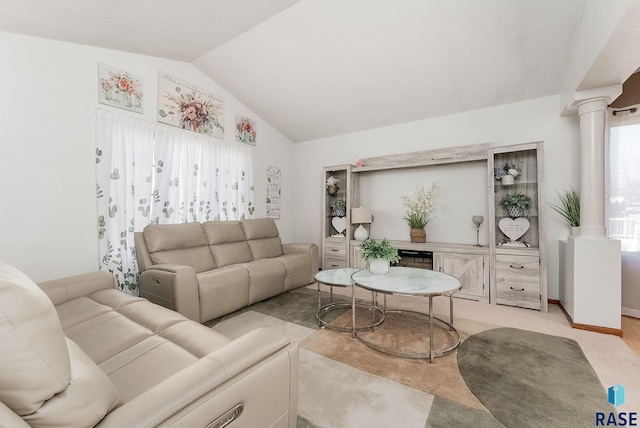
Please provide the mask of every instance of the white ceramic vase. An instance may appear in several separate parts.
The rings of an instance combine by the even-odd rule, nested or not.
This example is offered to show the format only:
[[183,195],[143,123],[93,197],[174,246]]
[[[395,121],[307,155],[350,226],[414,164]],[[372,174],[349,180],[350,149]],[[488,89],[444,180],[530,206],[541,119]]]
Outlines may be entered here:
[[383,259],[374,259],[370,261],[369,268],[372,273],[378,275],[382,275],[386,274],[389,270],[390,263],[389,260]]
[[504,185],[513,185],[515,181],[514,177],[512,175],[508,174],[501,178],[501,184]]

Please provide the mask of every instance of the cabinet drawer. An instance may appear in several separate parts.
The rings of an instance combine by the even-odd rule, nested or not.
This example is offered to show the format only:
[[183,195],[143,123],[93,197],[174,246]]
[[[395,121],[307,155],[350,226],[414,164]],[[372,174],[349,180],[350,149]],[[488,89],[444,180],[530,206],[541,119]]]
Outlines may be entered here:
[[342,244],[327,242],[326,241],[324,249],[324,254],[325,258],[346,258],[346,243]]
[[534,309],[541,309],[540,272],[539,257],[504,255],[496,255],[496,281],[497,303]]
[[346,259],[342,258],[333,258],[325,257],[323,266],[323,270],[336,269],[346,268],[347,267],[346,263]]

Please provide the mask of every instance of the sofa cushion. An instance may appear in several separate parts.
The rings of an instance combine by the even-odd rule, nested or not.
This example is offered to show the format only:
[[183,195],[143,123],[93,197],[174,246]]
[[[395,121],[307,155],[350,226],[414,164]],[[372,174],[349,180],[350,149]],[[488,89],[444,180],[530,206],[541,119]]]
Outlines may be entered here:
[[205,221],[202,225],[206,235],[209,245],[214,245],[232,242],[245,241],[246,239],[243,229],[239,221]]
[[150,257],[154,264],[173,264],[191,266],[197,273],[213,269],[217,266],[209,249],[209,244],[202,223],[190,223],[159,225],[147,225],[143,231],[144,238]]
[[0,400],[16,413],[22,416],[33,413],[47,400],[61,392],[68,386],[71,379],[70,358],[65,336],[53,304],[42,290],[25,275],[10,265],[0,262],[0,341],[3,350],[0,354]]
[[254,260],[277,257],[283,254],[282,249],[282,244],[278,230],[273,219],[264,218],[262,219],[257,219],[243,220],[241,223]]
[[310,278],[312,278],[312,265],[310,257],[306,254],[302,253],[297,253],[293,254],[289,254],[278,257],[275,259],[284,264],[286,272],[284,290],[288,291],[293,289],[310,283]]
[[253,259],[250,249],[245,239],[245,234],[239,221],[209,221],[202,224],[204,229],[209,243],[211,252],[217,266],[222,267],[234,264],[248,262]]
[[249,304],[253,304],[277,295],[284,292],[285,268],[283,264],[275,259],[262,259],[242,264],[249,272],[250,281],[249,296]]
[[249,305],[249,285],[250,283],[249,272],[246,267],[237,265],[232,265],[216,269],[212,271],[198,274],[201,319],[208,320],[214,319]]
[[73,338],[84,351],[97,362],[100,368],[120,392],[120,401],[125,402],[144,392],[208,354],[226,345],[230,340],[221,334],[190,320],[175,312],[114,289],[104,289],[56,306],[67,335]]
[[262,239],[267,238],[279,237],[279,232],[274,220],[270,218],[260,218],[258,219],[246,219],[241,221],[242,226],[246,240]]

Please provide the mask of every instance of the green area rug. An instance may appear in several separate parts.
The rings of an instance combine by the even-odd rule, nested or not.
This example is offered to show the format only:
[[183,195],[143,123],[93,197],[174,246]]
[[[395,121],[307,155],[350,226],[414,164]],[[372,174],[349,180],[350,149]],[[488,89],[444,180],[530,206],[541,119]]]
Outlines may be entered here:
[[511,328],[498,328],[479,333],[466,339],[458,350],[458,365],[461,374],[470,389],[498,421],[507,427],[585,427],[595,425],[595,411],[609,412],[615,410],[607,401],[606,392],[579,345],[574,340]]

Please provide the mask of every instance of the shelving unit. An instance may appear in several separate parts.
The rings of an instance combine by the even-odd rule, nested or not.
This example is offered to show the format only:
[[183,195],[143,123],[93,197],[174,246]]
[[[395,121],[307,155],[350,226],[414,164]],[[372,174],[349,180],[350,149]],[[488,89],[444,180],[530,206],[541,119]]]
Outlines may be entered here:
[[[350,209],[359,206],[359,174],[394,169],[440,166],[468,162],[486,162],[488,175],[489,247],[444,243],[428,243],[420,244],[403,241],[391,241],[396,248],[433,251],[433,268],[458,277],[464,285],[455,296],[497,304],[501,304],[548,311],[546,275],[546,245],[544,229],[543,142],[491,148],[484,144],[416,152],[363,159],[364,166],[354,167],[347,165],[323,168],[324,181],[332,175],[346,184],[336,195],[328,195],[323,182],[323,238],[322,261],[323,269],[346,267],[367,268],[366,263],[362,259],[358,241],[353,240],[353,228],[350,223]],[[529,229],[517,241],[523,244],[503,245],[509,240],[499,227],[500,220],[509,217],[505,209],[499,205],[503,195],[519,191],[529,196],[532,202],[524,216],[530,223]],[[343,238],[334,236],[336,232],[332,225],[331,202],[340,197],[347,201],[346,228]],[[494,176],[494,168],[502,166],[505,162],[516,165],[522,174],[513,185],[502,185]]]
[[[342,165],[323,168],[323,189],[322,216],[323,220],[322,231],[322,269],[328,269],[345,268],[350,266],[349,260],[348,241],[353,238],[354,228],[351,224],[351,208],[358,207],[359,195],[358,183],[360,177],[352,172],[352,165]],[[339,190],[334,194],[330,194],[326,188],[326,180],[332,176],[340,181]],[[343,200],[346,204],[344,215],[336,215],[331,206],[336,200]],[[344,218],[344,231],[337,230],[333,223],[335,218]]]
[[[490,233],[491,275],[491,301],[494,303],[547,311],[548,307],[546,280],[546,268],[544,222],[543,173],[543,146],[541,142],[489,149],[488,164],[489,198]],[[530,208],[522,215],[531,223],[528,231],[517,240],[523,246],[513,246],[505,245],[510,239],[498,228],[501,219],[510,218],[505,208],[500,205],[501,198],[510,193],[523,193],[529,196],[532,202]],[[498,168],[506,163],[513,164],[522,172],[513,185],[503,185],[494,176],[494,168]]]

